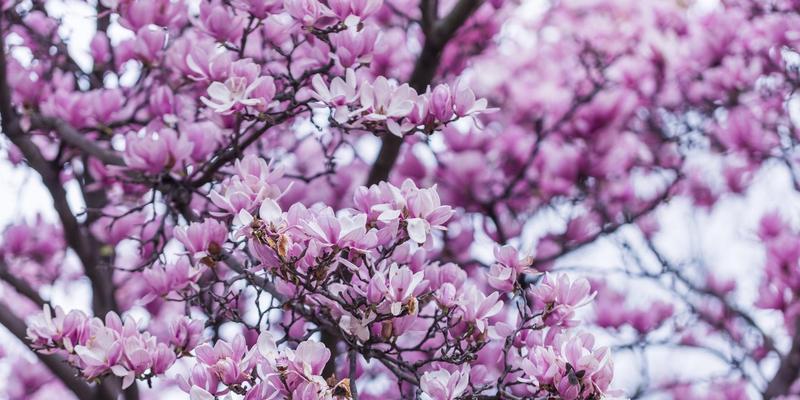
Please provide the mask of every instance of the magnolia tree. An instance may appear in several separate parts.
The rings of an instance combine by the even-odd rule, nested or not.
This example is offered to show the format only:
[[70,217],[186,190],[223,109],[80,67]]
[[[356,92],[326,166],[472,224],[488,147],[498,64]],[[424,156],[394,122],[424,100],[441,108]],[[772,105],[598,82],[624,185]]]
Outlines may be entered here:
[[[617,397],[712,398],[798,398],[800,385],[800,231],[788,219],[789,207],[765,214],[752,235],[763,249],[763,261],[748,268],[758,295],[742,296],[744,288],[691,255],[677,257],[666,251],[657,213],[673,200],[687,201],[700,212],[714,212],[720,199],[744,196],[764,169],[787,171],[785,185],[800,189],[794,92],[800,84],[800,0],[724,0],[719,2],[612,0],[199,0],[108,0],[81,2],[1,0],[0,107],[5,164],[35,173],[53,206],[38,217],[6,221],[0,248],[0,322],[7,331],[2,353],[5,399],[156,399],[595,399]],[[624,258],[621,268],[568,267],[562,260],[610,238]],[[649,368],[659,348],[711,357],[724,367],[712,369],[688,362],[671,367],[688,373],[679,377]],[[64,21],[77,15],[80,29],[66,29]],[[782,323],[765,327],[764,315]]]

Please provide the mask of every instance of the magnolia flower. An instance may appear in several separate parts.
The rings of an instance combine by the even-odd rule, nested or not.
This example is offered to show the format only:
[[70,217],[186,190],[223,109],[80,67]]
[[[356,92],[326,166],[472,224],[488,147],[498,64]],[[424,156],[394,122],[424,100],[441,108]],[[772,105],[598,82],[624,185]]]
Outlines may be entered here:
[[330,88],[327,87],[320,75],[315,75],[312,79],[312,86],[314,90],[311,95],[321,102],[334,108],[334,120],[340,124],[345,122],[353,115],[357,114],[358,111],[350,111],[349,106],[355,102],[359,97],[359,92],[357,86],[357,82],[354,70],[347,68],[344,81],[341,77],[336,77],[331,81]]
[[370,323],[376,319],[377,315],[369,310],[364,318],[358,318],[348,313],[344,314],[339,320],[339,326],[346,333],[356,337],[362,344],[368,341],[370,337]]
[[218,340],[213,347],[208,344],[202,344],[195,349],[196,356],[201,363],[210,368],[220,381],[226,385],[239,384],[249,379],[251,372],[255,366],[256,360],[255,356],[256,349],[248,350],[246,345],[242,336],[237,336],[229,343],[223,340]]
[[200,320],[193,320],[185,316],[183,316],[178,319],[170,323],[168,329],[170,344],[174,346],[178,350],[186,352],[193,350],[199,343],[201,341],[204,328],[204,322]]
[[159,296],[165,296],[174,291],[179,291],[190,287],[197,288],[196,284],[204,270],[203,264],[192,265],[186,257],[182,257],[173,264],[164,265],[160,262],[156,262],[153,266],[143,271],[142,276],[147,286],[148,292],[141,300],[142,303],[146,304]]
[[444,369],[437,370],[424,373],[420,381],[420,388],[422,392],[420,400],[454,400],[460,397],[466,390],[469,383],[470,373],[470,366],[465,364],[460,371],[450,372]]
[[233,62],[231,53],[226,51],[220,51],[214,46],[193,45],[190,49],[187,49],[187,53],[184,59],[186,72],[189,78],[196,81],[209,81],[225,79],[228,75],[231,63]]
[[330,350],[326,348],[323,343],[311,341],[305,341],[300,343],[293,353],[293,356],[290,362],[298,371],[302,373],[308,378],[321,375],[322,372],[331,354]]
[[246,77],[233,76],[226,79],[224,83],[216,81],[211,83],[207,90],[210,99],[205,97],[201,97],[201,101],[216,112],[226,115],[234,113],[245,107],[249,106],[253,107],[266,104],[272,100],[271,95],[267,98],[258,96],[253,92],[260,91],[274,95],[274,82],[272,78],[267,76],[260,77],[249,83]]
[[325,246],[351,247],[358,250],[364,250],[375,245],[377,238],[373,230],[366,231],[366,215],[362,214],[349,215],[343,214],[337,217],[330,212],[323,212],[316,218],[309,220],[303,222],[302,226],[305,233]]
[[67,315],[59,305],[55,307],[55,316],[53,316],[49,304],[44,304],[42,313],[32,318],[28,322],[27,335],[34,346],[45,346],[53,344],[55,342],[62,342],[67,351],[72,351],[72,347],[76,342],[77,339],[74,334],[86,320],[87,316],[81,312],[76,310],[70,311]]
[[566,333],[557,335],[552,341],[552,345],[538,346],[530,352],[528,356],[519,361],[519,367],[524,373],[522,381],[556,386],[560,396],[565,399],[578,399],[602,394],[607,391],[613,372],[613,365],[609,355],[608,347],[594,348],[594,336],[585,332],[580,332],[576,334]]
[[269,331],[263,331],[259,336],[257,342],[257,349],[260,355],[269,362],[274,363],[276,359],[280,354],[273,336]]
[[103,326],[101,321],[95,318],[91,322],[90,327],[91,333],[91,339],[84,344],[76,346],[74,350],[81,362],[85,374],[90,377],[94,377],[99,376],[106,372],[119,361],[122,354],[122,347],[119,336],[112,330]]
[[124,156],[125,163],[129,168],[154,174],[175,169],[177,167],[181,167],[190,160],[194,145],[185,135],[179,135],[174,129],[163,129],[157,133],[148,133],[140,135],[134,131],[125,136],[126,144]]
[[404,305],[410,315],[416,314],[417,308],[417,301],[414,296],[416,290],[423,288],[424,274],[423,270],[414,274],[408,267],[399,268],[395,263],[390,268],[388,275],[388,286],[385,299],[389,302],[392,315],[396,316],[400,315]]
[[284,0],[284,6],[287,12],[295,19],[305,26],[312,26],[325,14],[329,12],[329,10],[317,0]]
[[228,234],[228,227],[223,223],[213,219],[207,219],[202,222],[194,222],[187,226],[179,226],[174,228],[174,235],[195,258],[202,258],[209,255],[215,256],[220,254]]
[[450,206],[442,206],[435,184],[433,187],[425,189],[418,189],[411,179],[407,179],[402,186],[402,190],[406,198],[409,219],[406,219],[408,236],[414,241],[421,244],[426,242],[429,234],[432,230],[446,230],[443,224],[448,221],[454,212]]
[[485,98],[477,99],[473,91],[461,82],[457,82],[454,93],[454,102],[455,114],[461,117],[472,115],[489,111],[495,111],[492,109],[487,109],[488,102]]
[[210,35],[219,41],[224,42],[236,42],[241,37],[245,19],[242,15],[238,16],[232,13],[224,6],[218,3],[202,2],[199,8],[200,13],[199,18],[200,26]]
[[360,30],[358,27],[352,27],[348,29],[330,36],[332,44],[336,46],[336,56],[342,66],[348,68],[362,64],[367,64],[372,61],[374,48],[378,36],[379,30],[373,25],[369,25]]
[[496,261],[490,268],[487,277],[489,285],[498,290],[505,291],[512,291],[519,274],[525,273],[536,272],[530,266],[534,260],[530,257],[524,257],[520,258],[518,251],[512,246],[507,246],[495,247],[494,254]]
[[369,121],[384,121],[390,132],[398,136],[402,136],[406,132],[413,126],[401,125],[398,121],[407,116],[411,113],[418,96],[415,90],[406,83],[398,87],[394,84],[390,83],[385,77],[380,76],[371,84],[366,84],[362,87],[360,95],[361,106],[370,112],[364,118]]
[[544,317],[545,323],[552,326],[558,325],[573,326],[578,322],[571,319],[574,314],[574,309],[583,306],[593,299],[596,293],[590,293],[591,287],[588,280],[582,278],[571,282],[569,278],[566,274],[561,274],[557,278],[553,279],[551,274],[545,274],[544,278],[536,286],[529,289],[529,293],[536,308],[542,310],[548,310]]
[[374,13],[380,8],[384,0],[328,0],[328,5],[333,13],[349,27],[355,27],[365,18]]
[[[275,193],[268,185],[251,185],[237,175],[223,185],[223,192],[221,193],[214,190],[209,193],[209,198],[213,204],[222,210],[221,212],[210,212],[214,217],[223,217],[231,214],[236,215],[243,210],[249,211],[253,209]],[[277,196],[272,198],[278,198],[281,193]]]
[[179,376],[178,385],[183,391],[189,393],[191,398],[205,399],[209,396],[219,396],[222,394],[218,391],[219,381],[216,375],[208,368],[204,365],[200,364],[196,364],[192,369],[188,376]]

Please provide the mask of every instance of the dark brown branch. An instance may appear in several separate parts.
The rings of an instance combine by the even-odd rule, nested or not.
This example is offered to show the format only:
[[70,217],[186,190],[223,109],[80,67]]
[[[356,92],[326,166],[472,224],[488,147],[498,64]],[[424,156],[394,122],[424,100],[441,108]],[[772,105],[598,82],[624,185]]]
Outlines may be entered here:
[[61,139],[69,145],[78,149],[108,165],[125,166],[125,161],[113,151],[99,146],[93,141],[89,139],[83,134],[79,132],[67,123],[56,118],[43,116],[38,114],[31,115],[32,126],[36,128],[56,131]]
[[[11,100],[11,95],[7,81],[7,72],[6,53],[3,30],[5,29],[5,21],[0,17],[0,122],[3,131],[23,152],[29,160],[47,166],[46,162],[33,143],[28,140],[22,140],[22,133],[19,122],[15,116]],[[74,369],[65,363],[63,359],[55,355],[36,354],[45,366],[46,365],[53,374],[61,380],[66,387],[76,394],[77,398],[86,399],[95,397],[94,390],[86,383],[76,377]],[[0,303],[0,323],[25,344],[26,330],[26,324],[10,311],[4,304]],[[72,218],[67,220],[68,223],[74,219],[67,204],[65,195],[61,197],[54,194],[54,203],[64,205]],[[44,182],[48,179],[52,182],[58,182],[57,173],[54,178],[47,167],[42,178]],[[63,187],[59,193],[63,193]]]
[[436,24],[434,32],[434,40],[443,48],[450,39],[454,36],[457,31],[476,10],[483,4],[483,0],[460,0],[453,8],[448,15]]
[[[431,84],[439,66],[443,50],[449,41],[464,23],[480,6],[484,2],[481,0],[460,0],[454,7],[447,16],[434,23],[430,30],[425,27],[434,16],[431,4],[435,1],[425,1],[421,2],[423,17],[423,29],[426,33],[425,42],[408,82],[410,86],[419,92],[423,91]],[[403,139],[394,135],[388,134],[383,136],[380,152],[370,171],[366,185],[369,186],[387,180],[392,169],[397,160],[402,145]]]
[[[93,310],[95,315],[102,316],[116,308],[114,293],[115,288],[112,281],[112,270],[100,268],[97,244],[89,233],[82,226],[71,210],[64,187],[61,182],[59,166],[53,164],[45,158],[28,133],[24,131],[12,104],[7,78],[7,64],[4,39],[2,32],[6,22],[0,17],[0,75],[0,120],[3,132],[22,153],[30,167],[38,173],[53,200],[53,205],[61,223],[67,245],[77,254],[92,285],[93,295]],[[116,398],[121,389],[119,379],[104,379],[97,392],[84,383],[86,389],[76,393],[80,399],[94,398],[100,400]],[[71,144],[85,151],[93,144],[66,123],[57,123],[53,129],[75,141]],[[25,340],[25,324],[11,314],[3,316],[5,321],[0,321],[20,339]],[[58,369],[53,372],[69,387],[78,387],[72,382],[76,379],[71,368],[68,373]],[[137,399],[138,395],[137,387],[133,386],[124,392],[127,399]],[[69,368],[64,363],[47,361],[51,370],[58,367]],[[41,120],[49,123],[54,121]]]
[[6,265],[0,260],[0,279],[10,285],[16,291],[41,307],[48,303],[40,296],[39,292],[32,287],[26,282],[10,273]]
[[[54,208],[58,215],[63,229],[66,242],[75,252],[83,264],[85,272],[92,282],[93,292],[94,310],[96,315],[102,315],[114,309],[113,286],[110,277],[110,270],[104,271],[99,269],[96,255],[88,239],[88,235],[82,228],[70,207],[65,190],[62,184],[58,173],[43,156],[36,145],[21,131],[16,120],[9,124],[3,123],[4,131],[9,138],[20,150],[30,165],[40,176],[44,185],[52,196]],[[4,114],[3,119],[7,119]]]
[[20,151],[24,156],[30,167],[38,173],[53,200],[53,205],[61,223],[64,233],[64,237],[68,245],[77,255],[83,265],[85,272],[92,282],[94,307],[95,315],[104,315],[108,311],[115,309],[115,303],[113,293],[113,286],[110,274],[111,270],[103,271],[98,268],[96,252],[88,239],[88,233],[84,231],[70,207],[64,187],[61,182],[58,170],[44,157],[39,149],[22,128],[11,102],[10,92],[7,80],[7,67],[4,38],[0,34],[0,47],[3,51],[0,55],[0,115],[3,132]]
[[795,325],[794,334],[792,338],[792,345],[788,353],[782,357],[778,370],[772,379],[768,384],[763,395],[765,399],[770,399],[789,394],[789,390],[794,383],[800,376],[800,318],[796,318]]
[[348,355],[349,357],[349,372],[350,386],[351,396],[352,400],[358,400],[358,391],[356,382],[357,354],[356,350],[351,348]]

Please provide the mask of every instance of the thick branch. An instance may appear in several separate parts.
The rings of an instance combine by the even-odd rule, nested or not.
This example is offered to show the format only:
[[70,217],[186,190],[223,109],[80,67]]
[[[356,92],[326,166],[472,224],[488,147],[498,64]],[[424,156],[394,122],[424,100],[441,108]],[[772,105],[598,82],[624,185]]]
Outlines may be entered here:
[[19,293],[35,303],[40,307],[44,306],[47,302],[40,296],[39,292],[32,287],[26,282],[10,273],[6,264],[0,261],[0,279],[8,284]]
[[[460,0],[454,7],[447,16],[434,23],[432,28],[428,30],[427,26],[434,17],[430,8],[432,1],[422,1],[423,13],[423,29],[426,33],[425,41],[422,51],[417,59],[414,69],[409,79],[409,85],[419,92],[424,91],[432,82],[440,63],[442,53],[448,42],[469,17],[478,9],[483,2],[482,0]],[[399,137],[387,134],[383,136],[380,152],[370,171],[366,185],[369,186],[387,180],[399,154],[403,140]]]
[[[28,162],[29,166],[39,174],[53,201],[53,206],[59,217],[67,245],[77,254],[92,285],[93,293],[93,308],[95,315],[101,316],[115,309],[114,287],[111,277],[112,269],[100,269],[96,244],[90,234],[83,229],[70,207],[65,190],[61,182],[59,166],[53,164],[44,157],[38,147],[21,127],[19,118],[11,102],[11,95],[7,80],[7,57],[3,33],[6,22],[0,17],[0,121],[3,132],[20,151]],[[77,383],[72,368],[62,363],[58,357],[37,354],[52,371],[58,377],[82,399],[113,399],[120,390],[119,379],[105,379],[97,391],[82,382]],[[0,322],[19,338],[24,341],[25,333],[25,324],[4,308],[0,308]],[[64,137],[65,135],[73,140],[72,145],[86,151],[91,147],[96,147],[65,123],[57,123],[54,128]],[[136,387],[134,386],[125,391],[126,398],[138,399]],[[40,120],[49,124],[55,121]]]
[[[76,376],[74,368],[67,364],[63,358],[56,355],[47,355],[36,352],[34,352],[41,362],[70,390],[80,399],[89,399],[94,398],[95,393],[92,387]],[[22,342],[26,344],[26,325],[22,320],[12,313],[10,309],[4,304],[0,303],[0,323]]]
[[794,334],[792,338],[792,346],[788,353],[782,357],[779,368],[775,375],[766,387],[764,394],[764,399],[770,399],[788,394],[791,387],[800,376],[800,317],[795,322]]
[[93,141],[87,138],[67,123],[56,118],[43,116],[38,114],[31,115],[31,121],[34,128],[47,129],[55,130],[64,142],[109,165],[125,166],[124,160],[114,152],[99,146]]
[[4,131],[9,138],[20,150],[30,165],[40,176],[44,185],[52,196],[54,207],[59,217],[67,244],[74,250],[84,267],[85,272],[92,282],[93,292],[94,310],[96,315],[104,315],[106,311],[114,310],[113,289],[110,277],[98,268],[97,259],[87,238],[87,233],[83,231],[80,224],[70,208],[65,189],[61,183],[58,173],[43,156],[35,144],[19,130],[19,125],[13,120],[11,124],[3,124]]
[[59,217],[67,244],[77,254],[83,265],[86,273],[92,282],[94,307],[95,314],[102,315],[109,311],[114,309],[113,286],[109,274],[99,270],[96,255],[88,238],[88,234],[83,231],[80,224],[70,208],[66,193],[60,179],[59,172],[42,154],[37,146],[23,130],[11,102],[10,92],[7,80],[7,66],[4,37],[0,34],[0,47],[3,51],[0,55],[0,116],[4,133],[24,156],[31,168],[39,174],[43,183],[52,196],[54,208]]

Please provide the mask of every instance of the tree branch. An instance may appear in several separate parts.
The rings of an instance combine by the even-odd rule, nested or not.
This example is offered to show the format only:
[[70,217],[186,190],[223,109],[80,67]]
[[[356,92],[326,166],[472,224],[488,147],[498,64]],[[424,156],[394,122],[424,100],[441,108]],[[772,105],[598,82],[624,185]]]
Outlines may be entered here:
[[[71,209],[59,175],[60,170],[45,158],[37,146],[23,129],[11,101],[11,94],[8,83],[5,37],[2,33],[5,27],[4,14],[0,14],[0,124],[3,132],[24,156],[30,167],[38,173],[52,198],[54,207],[61,223],[67,245],[77,254],[92,285],[93,310],[95,315],[102,316],[116,308],[113,283],[111,278],[112,270],[99,268],[97,248],[89,233],[83,230],[81,225]],[[113,399],[121,389],[119,379],[105,379],[96,391],[85,383],[77,380],[71,367],[63,364],[57,356],[46,356],[36,353],[39,358],[69,387],[82,399]],[[25,323],[11,313],[4,306],[0,311],[0,322],[19,338],[24,341],[25,335]],[[65,123],[58,123],[56,129],[76,141],[72,144],[85,151],[91,143]],[[125,391],[126,398],[138,398],[136,386],[132,387]]]
[[40,296],[39,292],[32,287],[26,282],[10,273],[7,266],[4,262],[0,261],[0,279],[8,284],[19,293],[35,303],[41,308],[48,303]]
[[83,265],[85,272],[92,282],[94,309],[96,315],[102,316],[108,311],[116,309],[113,293],[113,287],[109,271],[101,271],[98,266],[95,250],[88,239],[88,234],[82,230],[81,226],[71,209],[57,169],[44,157],[38,147],[23,130],[11,102],[11,97],[7,79],[7,65],[4,36],[0,35],[0,95],[0,116],[3,132],[24,156],[31,168],[39,174],[53,201],[53,205],[59,217],[67,244],[77,255]]
[[788,353],[782,357],[778,370],[772,379],[768,384],[763,394],[765,399],[770,399],[789,394],[789,390],[794,383],[800,376],[800,317],[795,320],[794,334],[792,338],[792,345]]
[[44,116],[34,113],[31,117],[31,121],[34,128],[55,130],[64,142],[94,157],[108,165],[125,166],[125,161],[113,151],[104,148],[99,146],[94,142],[65,122],[57,118]]

